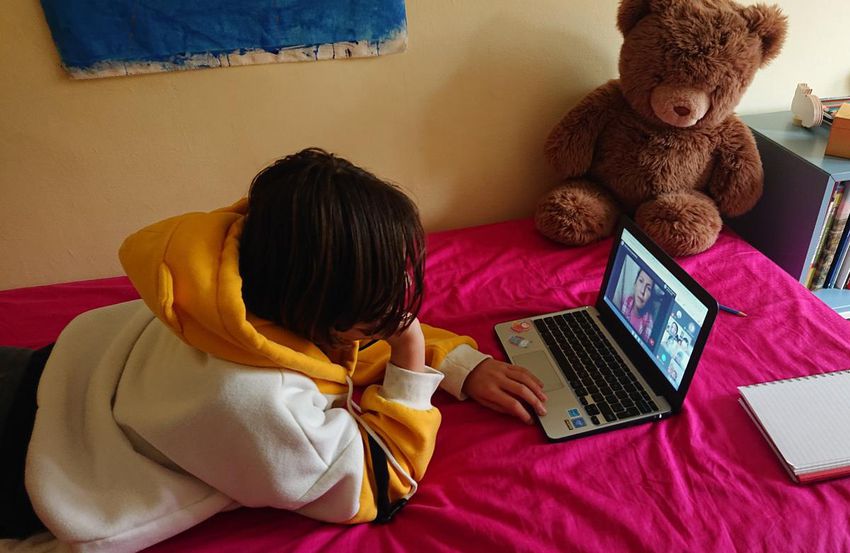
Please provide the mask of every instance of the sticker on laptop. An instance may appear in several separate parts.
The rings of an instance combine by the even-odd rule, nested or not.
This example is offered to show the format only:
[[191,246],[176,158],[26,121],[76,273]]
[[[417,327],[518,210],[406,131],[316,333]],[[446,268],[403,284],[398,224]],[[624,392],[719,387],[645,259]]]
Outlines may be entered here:
[[585,427],[587,423],[583,417],[576,417],[571,419],[573,426],[577,428],[584,427]]
[[568,416],[571,417],[579,417],[580,415],[580,413],[578,409],[573,408],[568,410]]
[[531,329],[531,324],[527,321],[517,321],[511,325],[511,329],[515,332],[520,333],[526,332]]
[[531,342],[529,340],[517,335],[513,335],[509,337],[508,341],[514,345],[521,348],[527,348]]

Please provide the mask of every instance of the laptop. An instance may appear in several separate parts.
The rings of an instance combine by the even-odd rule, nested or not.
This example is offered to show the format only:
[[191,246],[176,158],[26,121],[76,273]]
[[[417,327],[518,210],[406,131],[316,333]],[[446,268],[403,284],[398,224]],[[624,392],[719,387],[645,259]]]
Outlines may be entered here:
[[552,440],[567,440],[664,418],[680,410],[718,310],[717,301],[629,219],[622,217],[616,234],[596,304],[502,323],[495,326],[495,331],[511,363],[527,368],[543,382],[547,397],[545,417],[537,417],[547,437]]

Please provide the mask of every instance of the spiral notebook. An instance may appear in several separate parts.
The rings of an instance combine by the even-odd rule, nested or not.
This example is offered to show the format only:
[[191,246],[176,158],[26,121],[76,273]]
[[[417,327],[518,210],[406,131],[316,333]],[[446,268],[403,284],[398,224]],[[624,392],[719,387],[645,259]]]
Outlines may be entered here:
[[800,483],[806,483],[850,475],[850,370],[834,372],[739,387],[740,402],[775,452],[793,480]]

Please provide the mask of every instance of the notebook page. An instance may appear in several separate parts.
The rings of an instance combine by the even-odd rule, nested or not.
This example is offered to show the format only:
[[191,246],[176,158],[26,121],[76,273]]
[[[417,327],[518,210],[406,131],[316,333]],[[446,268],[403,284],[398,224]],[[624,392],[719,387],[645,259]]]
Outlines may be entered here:
[[850,460],[850,371],[840,371],[806,377],[740,387],[739,390],[787,462],[797,470],[830,465],[840,465],[842,460]]

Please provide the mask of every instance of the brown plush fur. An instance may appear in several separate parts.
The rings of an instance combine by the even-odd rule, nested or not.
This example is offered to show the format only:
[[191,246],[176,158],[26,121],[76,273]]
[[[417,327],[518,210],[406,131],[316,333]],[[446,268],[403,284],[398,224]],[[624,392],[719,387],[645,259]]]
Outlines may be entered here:
[[564,181],[540,200],[535,217],[539,231],[549,238],[570,245],[583,245],[612,234],[620,211],[629,212],[646,232],[672,255],[688,255],[703,251],[714,244],[722,224],[721,215],[737,216],[751,209],[761,195],[763,176],[760,158],[750,131],[732,112],[759,68],[777,56],[785,37],[787,22],[777,7],[760,4],[744,7],[730,0],[621,0],[617,24],[624,37],[619,63],[620,79],[607,82],[584,98],[552,131],[546,145],[546,155]]

